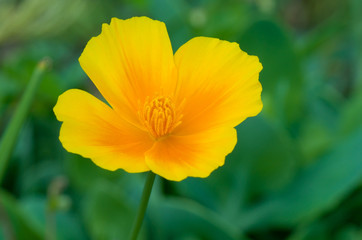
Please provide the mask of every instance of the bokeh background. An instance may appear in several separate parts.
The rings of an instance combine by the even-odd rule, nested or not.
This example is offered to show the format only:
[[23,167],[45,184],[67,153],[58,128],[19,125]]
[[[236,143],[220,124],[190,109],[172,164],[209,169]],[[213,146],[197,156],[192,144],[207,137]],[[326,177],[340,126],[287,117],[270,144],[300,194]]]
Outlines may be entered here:
[[194,36],[208,36],[238,42],[243,50],[258,56],[264,67],[260,77],[263,88],[264,109],[259,116],[248,119],[238,127],[238,143],[233,153],[227,157],[226,164],[204,179],[191,178],[181,182],[170,182],[157,178],[140,239],[149,240],[226,240],[230,239],[251,240],[362,240],[362,4],[361,0],[195,0],[122,0],[0,0],[0,136],[2,136],[38,62],[46,56],[52,60],[51,68],[46,71],[1,182],[0,199],[0,239],[16,239],[103,240],[126,239],[136,212],[146,174],[130,174],[121,170],[111,172],[98,168],[90,160],[65,152],[58,139],[60,125],[52,111],[58,96],[69,88],[79,88],[100,96],[79,65],[78,59],[87,41],[101,32],[101,24],[110,22],[111,17],[126,18],[143,15],[166,22],[174,50]]

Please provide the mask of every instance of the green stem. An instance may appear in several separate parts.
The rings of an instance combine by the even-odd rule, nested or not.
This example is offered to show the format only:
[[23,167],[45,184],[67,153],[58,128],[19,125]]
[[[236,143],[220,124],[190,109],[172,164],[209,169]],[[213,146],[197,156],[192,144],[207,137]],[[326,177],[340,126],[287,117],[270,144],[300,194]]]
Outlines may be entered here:
[[152,189],[155,178],[155,174],[154,173],[150,171],[147,177],[144,187],[137,215],[132,229],[131,234],[130,240],[136,240],[143,222],[144,217],[147,207]]
[[45,59],[39,62],[32,75],[28,85],[14,114],[11,120],[2,137],[0,144],[0,184],[3,177],[7,164],[17,140],[18,135],[25,120],[35,94],[43,74],[45,70],[49,64],[48,60]]

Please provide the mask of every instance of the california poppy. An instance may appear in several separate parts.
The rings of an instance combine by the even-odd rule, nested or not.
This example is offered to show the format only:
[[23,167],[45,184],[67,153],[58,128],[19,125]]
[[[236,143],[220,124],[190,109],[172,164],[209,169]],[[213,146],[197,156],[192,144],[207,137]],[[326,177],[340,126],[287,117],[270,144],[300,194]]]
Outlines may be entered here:
[[54,110],[58,120],[63,122],[60,132],[60,140],[66,150],[92,160],[96,165],[109,170],[123,169],[128,172],[138,172],[151,171],[169,180],[179,181],[188,177],[206,177],[214,170],[224,164],[225,158],[235,147],[237,140],[235,127],[247,118],[258,114],[262,108],[261,94],[262,88],[258,78],[262,67],[257,57],[248,55],[240,49],[239,44],[208,37],[197,37],[189,40],[174,55],[166,28],[164,23],[144,17],[134,17],[126,20],[113,18],[110,24],[103,24],[101,35],[91,38],[79,59],[80,65],[98,89],[108,104],[101,101],[84,91],[75,89],[68,90],[60,96]]

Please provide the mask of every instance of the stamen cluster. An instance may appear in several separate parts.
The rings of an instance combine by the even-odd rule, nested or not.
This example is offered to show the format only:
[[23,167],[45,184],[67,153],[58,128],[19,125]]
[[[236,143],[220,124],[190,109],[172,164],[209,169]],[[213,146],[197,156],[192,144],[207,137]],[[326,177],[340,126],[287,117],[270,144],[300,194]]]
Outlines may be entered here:
[[146,128],[147,128],[151,135],[157,139],[170,133],[179,125],[181,124],[181,115],[177,114],[174,103],[171,98],[163,96],[157,96],[150,101],[150,97],[147,97],[143,107],[143,111],[139,113],[140,119]]

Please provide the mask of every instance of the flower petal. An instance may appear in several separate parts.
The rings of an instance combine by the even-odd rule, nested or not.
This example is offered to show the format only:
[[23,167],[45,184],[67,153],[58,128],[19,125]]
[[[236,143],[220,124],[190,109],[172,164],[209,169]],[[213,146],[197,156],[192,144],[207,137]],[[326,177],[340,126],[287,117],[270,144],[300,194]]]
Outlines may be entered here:
[[110,25],[103,24],[102,31],[100,35],[91,39],[88,43],[79,59],[81,66],[114,110],[121,113],[122,117],[136,125],[139,124],[137,113],[139,109],[139,103],[144,101],[147,96],[151,97],[161,90],[166,92],[171,90],[175,81],[170,81],[176,73],[173,57],[173,52],[166,28],[164,23],[144,17],[134,17],[126,20],[122,20],[115,18],[112,19]]
[[233,127],[239,124],[248,117],[257,115],[262,110],[261,93],[262,88],[258,79],[262,66],[256,56],[249,56],[240,49],[238,43],[232,43],[213,38],[201,37],[197,37],[192,39],[181,47],[175,54],[175,62],[178,69],[178,76],[179,84],[176,90],[176,101],[179,102],[185,100],[182,123],[178,129],[178,134],[184,134],[224,125]]
[[67,151],[81,155],[87,158],[91,158],[94,163],[103,168],[110,170],[115,170],[121,168],[129,172],[140,172],[150,170],[145,163],[144,153],[152,147],[153,142],[147,133],[122,120],[117,113],[104,103],[86,92],[79,90],[73,89],[67,91],[60,96],[54,110],[56,116],[58,120],[63,122],[60,132],[60,140]]
[[223,128],[213,129],[192,135],[182,136],[177,136],[173,135],[156,142],[152,148],[146,152],[146,163],[153,172],[169,180],[180,181],[187,177],[207,177],[215,169],[223,165],[226,155],[232,151],[237,141],[236,134],[236,129],[229,127],[227,128]]

